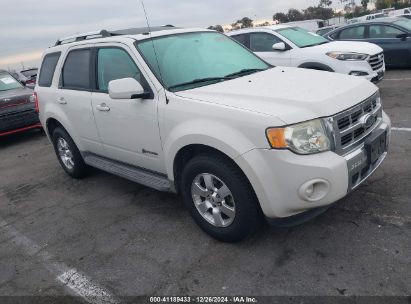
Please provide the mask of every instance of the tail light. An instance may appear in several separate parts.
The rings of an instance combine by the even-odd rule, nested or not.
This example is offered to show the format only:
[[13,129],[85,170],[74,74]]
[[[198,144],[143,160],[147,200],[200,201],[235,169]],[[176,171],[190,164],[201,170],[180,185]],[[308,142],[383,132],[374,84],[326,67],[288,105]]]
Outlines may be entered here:
[[38,96],[36,92],[34,92],[32,96],[33,96],[34,101],[35,105],[35,112],[38,113],[39,113],[39,105]]

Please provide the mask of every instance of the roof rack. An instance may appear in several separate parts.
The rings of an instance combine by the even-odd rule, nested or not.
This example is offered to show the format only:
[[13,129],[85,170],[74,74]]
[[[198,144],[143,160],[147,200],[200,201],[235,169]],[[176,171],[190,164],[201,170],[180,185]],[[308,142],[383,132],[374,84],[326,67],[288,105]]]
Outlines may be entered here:
[[129,35],[148,34],[151,32],[166,30],[170,29],[177,29],[172,25],[167,25],[163,26],[158,26],[147,28],[149,27],[137,28],[132,28],[113,31],[102,30],[98,31],[89,32],[83,33],[61,38],[56,42],[54,46],[76,42],[86,40],[100,38],[113,37],[111,36]]

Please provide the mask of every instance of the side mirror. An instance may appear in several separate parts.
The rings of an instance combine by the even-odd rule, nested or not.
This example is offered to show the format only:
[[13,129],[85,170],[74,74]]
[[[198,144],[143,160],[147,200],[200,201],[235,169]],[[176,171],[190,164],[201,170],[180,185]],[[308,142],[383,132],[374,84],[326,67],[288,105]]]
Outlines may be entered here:
[[273,50],[278,51],[283,51],[287,50],[287,47],[284,42],[280,42],[278,43],[277,43],[272,46]]
[[407,33],[403,33],[398,35],[395,37],[403,40],[406,40],[407,38],[407,37],[411,36]]
[[115,99],[146,99],[150,97],[150,93],[145,91],[141,84],[133,78],[125,78],[123,79],[119,79],[110,81],[108,85],[108,90],[110,98]]

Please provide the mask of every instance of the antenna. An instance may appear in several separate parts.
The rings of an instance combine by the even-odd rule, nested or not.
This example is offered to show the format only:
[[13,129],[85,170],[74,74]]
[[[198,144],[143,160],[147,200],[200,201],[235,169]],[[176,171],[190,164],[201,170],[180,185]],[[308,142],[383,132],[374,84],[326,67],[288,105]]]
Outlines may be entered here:
[[[145,1],[141,0],[141,2],[145,17],[147,25],[149,31],[149,35],[152,43],[153,50],[155,55],[157,66],[159,71],[159,75],[161,79],[161,82],[164,84],[163,78],[160,65],[159,64],[158,56],[156,50],[152,36],[151,29],[148,19],[145,7],[144,2]],[[167,105],[169,103],[169,99],[168,98],[165,89],[164,91],[166,102]]]

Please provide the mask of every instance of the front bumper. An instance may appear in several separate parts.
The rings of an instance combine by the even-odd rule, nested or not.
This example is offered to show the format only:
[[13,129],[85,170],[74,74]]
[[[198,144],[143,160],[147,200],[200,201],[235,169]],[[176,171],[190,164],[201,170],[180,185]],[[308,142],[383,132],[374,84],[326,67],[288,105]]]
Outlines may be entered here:
[[236,159],[237,163],[243,170],[249,179],[259,200],[262,209],[266,217],[276,219],[289,217],[315,209],[327,206],[341,199],[367,179],[381,164],[386,156],[390,137],[390,119],[384,114],[381,124],[369,134],[369,137],[382,130],[387,133],[386,149],[379,155],[378,159],[371,163],[364,143],[360,145],[347,154],[342,156],[330,151],[312,155],[303,156],[295,154],[287,150],[256,149],[248,152]]
[[[354,61],[350,62],[348,61],[343,64],[339,64],[335,70],[336,72],[351,75],[364,78],[374,83],[378,83],[384,79],[385,75],[386,68],[384,63],[379,69],[373,70],[370,64],[366,61]],[[362,76],[356,76],[357,72]]]

